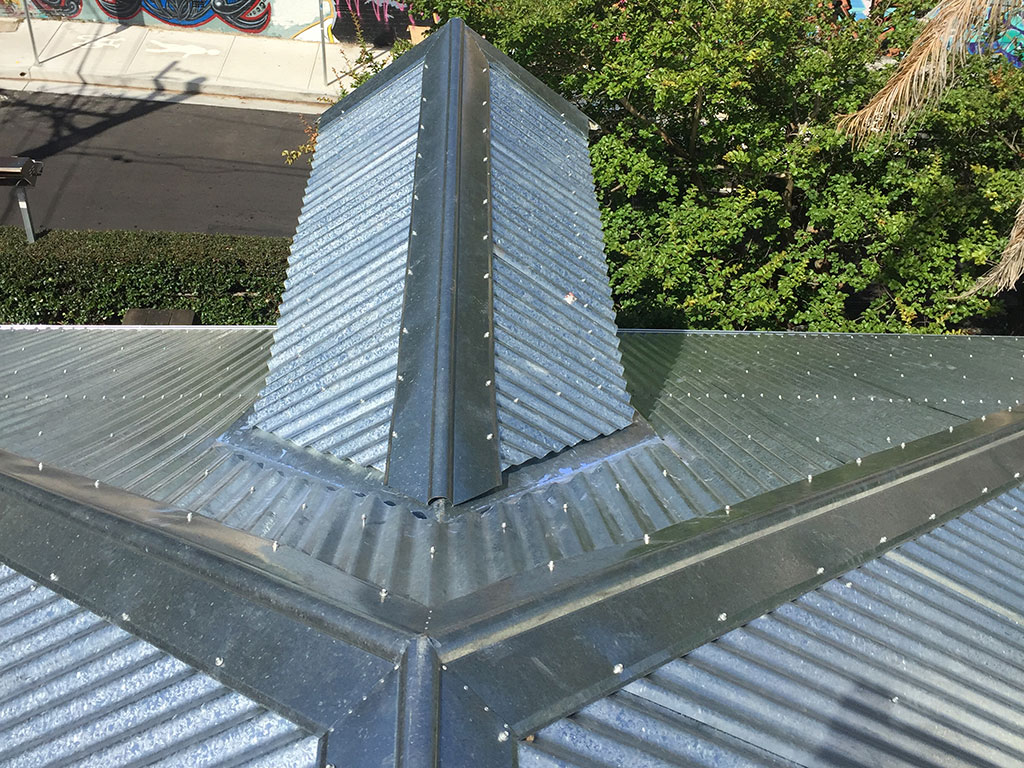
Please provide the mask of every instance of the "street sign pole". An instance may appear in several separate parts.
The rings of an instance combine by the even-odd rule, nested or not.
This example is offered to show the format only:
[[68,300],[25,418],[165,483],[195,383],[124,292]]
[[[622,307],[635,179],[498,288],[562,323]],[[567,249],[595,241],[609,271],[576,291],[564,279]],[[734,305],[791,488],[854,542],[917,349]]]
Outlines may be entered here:
[[317,0],[319,12],[319,23],[321,50],[323,76],[324,84],[329,85],[326,52],[326,45],[324,29],[324,25],[325,19],[323,9],[323,0]]
[[30,39],[36,65],[40,65],[40,61],[37,47],[31,20],[31,16],[28,3],[28,0],[23,0],[23,4],[25,12],[26,23],[28,28]]

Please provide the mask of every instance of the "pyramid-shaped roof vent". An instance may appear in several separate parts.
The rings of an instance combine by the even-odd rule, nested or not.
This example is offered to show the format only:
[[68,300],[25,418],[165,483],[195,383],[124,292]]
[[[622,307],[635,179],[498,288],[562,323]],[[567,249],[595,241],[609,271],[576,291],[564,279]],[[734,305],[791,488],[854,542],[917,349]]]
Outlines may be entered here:
[[445,498],[457,504],[500,486],[502,470],[628,426],[634,414],[624,385],[598,210],[589,163],[587,117],[455,19],[325,114],[293,246],[267,379],[250,423],[298,444],[386,472],[387,484],[425,502]]

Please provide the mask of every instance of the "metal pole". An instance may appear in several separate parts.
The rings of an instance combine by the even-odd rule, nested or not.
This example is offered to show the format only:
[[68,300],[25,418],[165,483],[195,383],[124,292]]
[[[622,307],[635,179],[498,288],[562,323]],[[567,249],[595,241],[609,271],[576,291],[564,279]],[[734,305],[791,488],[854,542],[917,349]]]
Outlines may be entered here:
[[28,3],[28,0],[23,0],[23,4],[25,12],[26,22],[28,29],[36,65],[40,65],[40,61],[31,21],[31,16]]
[[317,0],[318,5],[321,52],[324,85],[329,85],[326,52],[326,46],[324,30],[324,25],[325,19],[323,11],[323,0]]
[[35,243],[34,229],[28,204],[26,188],[22,186],[15,186],[15,192],[17,197],[23,223],[28,243]]

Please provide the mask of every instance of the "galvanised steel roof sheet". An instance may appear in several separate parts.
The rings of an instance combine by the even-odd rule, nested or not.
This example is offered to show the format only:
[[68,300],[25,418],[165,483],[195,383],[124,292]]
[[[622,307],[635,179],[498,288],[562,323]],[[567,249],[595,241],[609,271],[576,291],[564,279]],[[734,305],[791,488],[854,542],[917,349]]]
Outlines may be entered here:
[[[337,465],[317,474],[295,464],[312,453],[288,448],[260,454],[216,439],[250,407],[260,387],[272,328],[140,330],[114,328],[0,328],[0,448],[201,513],[236,528],[292,545],[351,574],[432,605],[538,565],[628,541],[769,490],[1016,403],[1024,375],[1021,340],[961,337],[675,333],[624,333],[621,338],[628,382],[637,406],[662,437],[602,441],[563,454],[529,474],[526,467],[509,474],[508,487],[470,503],[453,521],[440,524],[409,498],[375,492],[373,486],[347,487]],[[940,401],[968,376],[973,390],[960,389],[955,413]],[[84,398],[89,408],[72,407]]]
[[587,137],[552,107],[538,102],[509,69],[497,63],[491,65],[491,177],[493,201],[495,366],[501,458],[504,468],[625,427],[632,421],[633,409],[624,385],[600,222],[589,162]]
[[110,766],[247,766],[251,768],[298,768],[317,765],[318,738],[174,658],[7,567],[0,564],[0,767],[15,768]]
[[1018,766],[1024,763],[1024,705],[1020,696],[1024,680],[1024,489],[1019,487],[664,666],[521,742],[518,756],[521,768],[591,768],[595,766],[894,766]]
[[290,256],[288,274],[266,382],[255,405],[251,423],[298,444],[385,470],[397,371],[399,337],[405,282],[422,72],[421,61],[381,88],[371,99],[365,99],[322,127]]

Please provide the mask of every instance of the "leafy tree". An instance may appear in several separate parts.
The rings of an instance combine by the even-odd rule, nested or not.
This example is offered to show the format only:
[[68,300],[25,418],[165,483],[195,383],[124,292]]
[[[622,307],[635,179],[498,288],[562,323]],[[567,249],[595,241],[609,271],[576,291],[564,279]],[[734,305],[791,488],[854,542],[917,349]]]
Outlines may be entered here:
[[[993,50],[1002,54],[1018,68],[1022,65],[1021,25],[1024,3],[1001,0],[944,0],[930,12],[922,30],[890,79],[871,99],[865,107],[839,121],[840,128],[862,142],[874,134],[892,134],[902,132],[929,106],[940,99],[950,86],[955,72],[964,65],[968,54]],[[1012,290],[1024,274],[1024,200],[1019,205],[1011,232],[1000,262],[969,290],[968,294],[985,289]]]
[[1024,179],[1019,133],[1024,97],[1008,63],[991,57],[972,57],[960,70],[960,82],[904,136],[856,145],[834,125],[836,115],[852,112],[884,85],[894,60],[886,54],[909,48],[928,5],[914,0],[874,11],[870,19],[854,20],[820,0],[727,0],[668,4],[639,0],[415,0],[415,11],[462,19],[581,108],[601,126],[592,136],[592,155],[620,324],[703,328],[892,331],[947,331],[993,321],[1003,308],[998,299],[977,295],[959,299],[998,251]]

